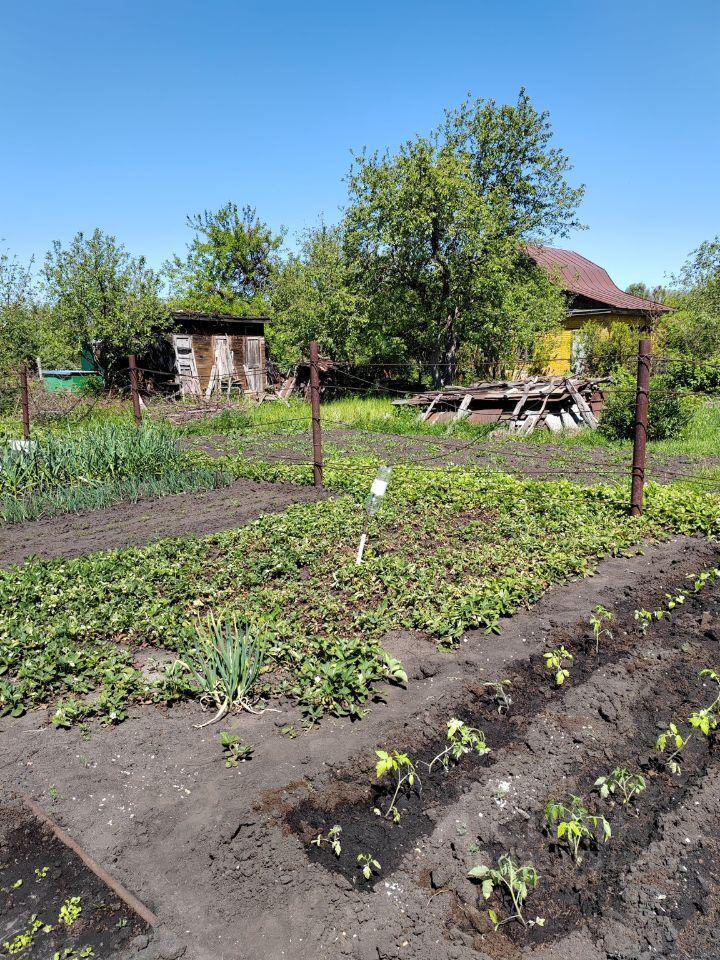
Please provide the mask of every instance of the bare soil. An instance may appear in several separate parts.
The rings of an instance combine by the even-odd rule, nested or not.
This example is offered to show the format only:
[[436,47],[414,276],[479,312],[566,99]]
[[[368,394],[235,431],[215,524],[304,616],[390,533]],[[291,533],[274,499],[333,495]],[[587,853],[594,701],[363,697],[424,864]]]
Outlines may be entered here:
[[45,559],[78,557],[95,551],[143,545],[166,537],[201,536],[244,525],[265,513],[281,511],[294,503],[314,501],[328,496],[327,492],[292,484],[270,483],[242,479],[216,490],[180,494],[142,501],[133,504],[121,503],[104,509],[83,511],[20,524],[0,524],[0,566],[19,564],[32,555]]
[[[90,735],[52,729],[45,711],[0,721],[0,783],[48,804],[53,783],[52,815],[99,861],[158,915],[161,927],[107,956],[148,960],[303,960],[411,958],[421,960],[534,957],[549,960],[643,960],[658,957],[711,960],[720,959],[720,766],[716,750],[697,740],[688,749],[682,775],[675,778],[658,763],[653,746],[660,728],[710,699],[698,669],[720,666],[720,583],[705,589],[643,635],[633,617],[635,608],[660,609],[667,594],[687,588],[687,575],[720,563],[720,549],[707,541],[680,538],[633,555],[602,561],[595,577],[553,589],[536,607],[504,621],[500,636],[471,632],[454,651],[440,652],[420,635],[388,635],[385,646],[403,660],[410,678],[407,688],[386,687],[362,722],[333,718],[303,734],[297,710],[287,702],[273,704],[280,712],[230,717],[220,725],[256,747],[252,760],[227,770],[215,728],[193,729],[204,716],[194,703],[167,710],[140,706],[118,728],[93,728]],[[373,815],[373,805],[388,796],[374,787],[374,749],[395,747],[427,760],[441,743],[446,720],[455,714],[483,728],[492,751],[489,757],[423,776],[422,793],[404,796],[402,822],[396,826]],[[528,900],[527,916],[544,916],[545,927],[508,925],[493,933],[480,891],[465,875],[471,866],[494,860],[503,851],[537,866],[541,884]],[[542,812],[548,799],[561,800],[580,792],[611,820],[612,841],[588,850],[578,869],[543,830]],[[592,794],[593,780],[619,764],[643,772],[649,786],[628,812]],[[555,689],[542,666],[542,651],[563,642],[576,654],[569,682]],[[596,656],[587,621],[598,602],[614,611],[613,638],[604,638]],[[484,683],[511,678],[511,710],[501,716]],[[343,827],[341,857],[308,841],[337,822]],[[364,881],[355,861],[358,851],[374,855],[383,867],[377,880]]]

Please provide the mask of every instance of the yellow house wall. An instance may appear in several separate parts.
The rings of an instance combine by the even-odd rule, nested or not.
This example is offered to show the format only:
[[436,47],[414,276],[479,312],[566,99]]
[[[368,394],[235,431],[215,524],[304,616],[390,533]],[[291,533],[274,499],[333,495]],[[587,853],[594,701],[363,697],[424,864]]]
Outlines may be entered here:
[[603,313],[594,315],[590,314],[579,317],[568,317],[563,323],[563,330],[549,335],[549,359],[547,367],[547,375],[564,375],[571,372],[572,350],[574,333],[589,323],[596,323],[607,329],[614,323],[619,322],[625,323],[631,326],[640,326],[639,321],[636,317]]

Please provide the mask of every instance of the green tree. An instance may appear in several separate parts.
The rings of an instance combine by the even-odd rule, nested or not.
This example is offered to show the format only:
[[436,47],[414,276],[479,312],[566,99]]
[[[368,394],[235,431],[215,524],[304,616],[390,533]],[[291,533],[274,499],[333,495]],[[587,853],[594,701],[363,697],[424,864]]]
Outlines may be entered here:
[[268,225],[259,220],[255,209],[247,205],[241,209],[230,201],[215,212],[208,210],[187,218],[187,224],[194,233],[184,259],[176,256],[165,265],[174,304],[182,308],[239,315],[261,315],[267,311],[270,282],[277,265],[277,253],[283,241],[283,234],[274,234]]
[[37,300],[37,292],[32,270],[32,261],[27,267],[7,251],[0,252],[0,369],[7,369],[16,367],[23,362],[33,359],[37,355],[39,347],[39,306]]
[[321,224],[318,228],[309,230],[304,234],[299,252],[290,254],[278,270],[273,281],[271,298],[273,322],[266,333],[274,359],[281,364],[291,364],[307,353],[307,345],[311,339],[317,339],[322,354],[353,363],[367,362],[389,346],[379,330],[370,327],[362,297],[353,287],[351,269],[345,254],[340,227]]
[[133,257],[112,237],[97,229],[88,237],[79,231],[66,249],[57,240],[46,256],[44,266],[45,290],[52,317],[55,351],[65,350],[77,360],[84,349],[90,349],[96,361],[106,368],[130,353],[143,351],[169,323],[168,312],[160,297],[161,281],[158,275],[147,266],[143,257]]
[[438,384],[455,378],[462,351],[483,355],[485,362],[512,364],[519,347],[527,350],[538,334],[555,326],[563,315],[564,302],[560,292],[523,252],[523,242],[565,233],[578,225],[576,213],[584,188],[570,186],[565,177],[571,165],[563,151],[551,145],[552,131],[547,113],[536,112],[523,89],[515,105],[498,106],[494,101],[470,100],[446,114],[443,123],[428,137],[419,136],[403,144],[396,155],[364,153],[355,158],[349,177],[349,203],[345,216],[345,246],[354,270],[354,283],[367,296],[373,321],[407,346],[410,356],[434,364],[434,379]]
[[716,236],[713,240],[704,242],[691,253],[677,276],[673,276],[673,285],[676,289],[672,298],[673,303],[678,309],[676,313],[663,317],[660,333],[662,346],[668,352],[701,360],[720,356],[720,236]]

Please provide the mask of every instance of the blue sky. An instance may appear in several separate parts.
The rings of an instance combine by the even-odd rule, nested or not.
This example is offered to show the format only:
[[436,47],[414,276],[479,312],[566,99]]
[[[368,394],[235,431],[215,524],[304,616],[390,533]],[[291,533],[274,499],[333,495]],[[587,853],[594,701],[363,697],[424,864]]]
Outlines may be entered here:
[[550,111],[558,143],[574,161],[573,179],[588,186],[581,214],[589,229],[562,243],[603,264],[622,287],[635,279],[655,283],[677,268],[691,249],[720,231],[720,80],[720,4],[715,0],[632,0],[584,3],[549,0],[446,0],[442,2],[276,2],[129,0],[113,4],[82,0],[0,3],[0,238],[23,258],[43,253],[55,238],[67,242],[75,231],[101,226],[156,266],[188,241],[185,215],[231,200],[255,205],[263,218],[294,235],[322,215],[332,222],[345,198],[343,180],[352,149],[396,146],[401,140],[434,127],[446,106],[458,105],[466,93],[510,102],[524,84],[537,107]]

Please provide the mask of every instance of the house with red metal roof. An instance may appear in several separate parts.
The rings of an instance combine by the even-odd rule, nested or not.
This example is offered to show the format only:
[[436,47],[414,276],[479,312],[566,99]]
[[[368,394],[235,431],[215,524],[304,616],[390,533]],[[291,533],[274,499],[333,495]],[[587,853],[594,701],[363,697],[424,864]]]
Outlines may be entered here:
[[669,312],[671,308],[663,304],[626,293],[615,284],[605,269],[573,251],[556,248],[528,246],[527,251],[529,256],[561,286],[567,296],[567,311],[563,331],[557,338],[557,346],[549,366],[549,373],[562,375],[571,369],[573,358],[573,340],[575,332],[590,321],[608,327],[614,322],[626,322],[639,328],[645,326],[660,314]]

